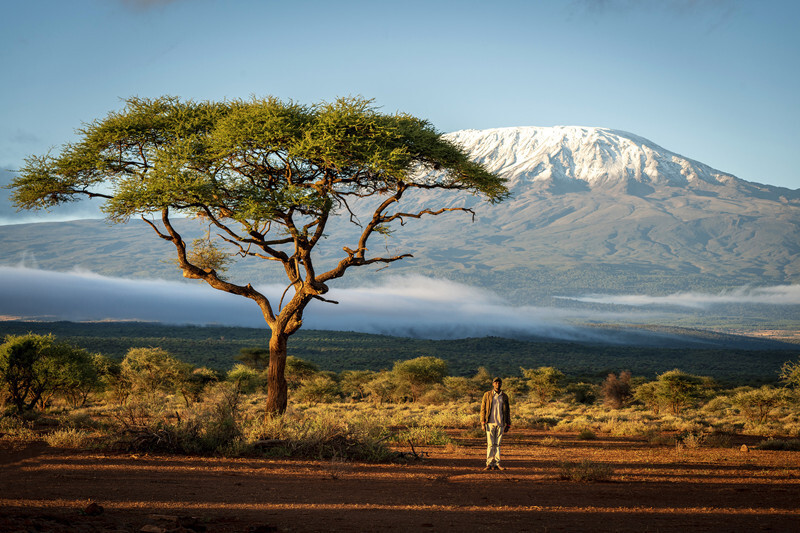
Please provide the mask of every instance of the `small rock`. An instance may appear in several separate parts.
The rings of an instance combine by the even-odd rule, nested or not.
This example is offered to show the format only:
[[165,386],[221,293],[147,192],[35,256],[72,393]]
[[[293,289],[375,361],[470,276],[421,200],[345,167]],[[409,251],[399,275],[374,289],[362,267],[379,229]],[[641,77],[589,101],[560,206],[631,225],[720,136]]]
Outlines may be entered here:
[[744,444],[740,447],[740,451],[745,452],[749,452],[749,447],[745,444]]
[[104,513],[104,507],[100,505],[95,502],[92,502],[83,509],[83,513],[88,516],[98,516]]

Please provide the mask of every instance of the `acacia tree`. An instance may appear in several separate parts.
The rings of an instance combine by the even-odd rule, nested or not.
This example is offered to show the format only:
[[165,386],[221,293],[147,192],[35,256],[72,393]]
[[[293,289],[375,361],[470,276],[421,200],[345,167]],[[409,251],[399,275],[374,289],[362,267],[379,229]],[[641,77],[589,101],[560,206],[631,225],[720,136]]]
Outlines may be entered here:
[[[286,409],[287,387],[284,375],[288,338],[301,327],[304,309],[313,299],[324,300],[331,281],[343,276],[350,267],[391,263],[412,255],[371,255],[367,242],[374,233],[387,233],[411,219],[470,209],[429,205],[405,211],[398,207],[405,194],[416,189],[451,189],[480,194],[493,203],[508,194],[503,180],[469,159],[463,150],[443,138],[428,122],[405,114],[382,114],[367,100],[354,97],[308,106],[272,98],[224,102],[195,102],[163,97],[155,99],[130,98],[123,109],[82,127],[77,141],[64,145],[59,155],[30,156],[12,184],[14,204],[23,209],[47,208],[83,197],[104,199],[103,210],[113,223],[140,216],[152,227],[157,236],[174,244],[177,264],[186,278],[201,280],[216,289],[246,297],[257,303],[270,330],[267,411],[278,414]],[[225,263],[232,258],[219,246],[222,240],[235,247],[239,256],[277,262],[284,270],[289,282],[283,297],[275,303],[249,284],[233,283],[224,276]],[[357,236],[332,268],[319,272],[312,252],[326,233],[330,219],[341,214],[358,227]],[[173,223],[176,216],[202,216],[216,231],[188,246]]]

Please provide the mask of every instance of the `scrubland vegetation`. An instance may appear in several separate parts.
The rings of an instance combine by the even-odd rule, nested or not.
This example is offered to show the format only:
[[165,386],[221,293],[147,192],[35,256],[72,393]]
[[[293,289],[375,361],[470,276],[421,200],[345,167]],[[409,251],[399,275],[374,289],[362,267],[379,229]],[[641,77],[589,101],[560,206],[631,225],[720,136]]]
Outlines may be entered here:
[[[470,377],[449,375],[446,361],[429,355],[395,362],[389,371],[349,370],[334,373],[298,357],[288,357],[286,372],[290,393],[289,410],[282,416],[265,415],[265,349],[243,348],[236,362],[226,373],[187,364],[159,347],[131,348],[121,361],[92,353],[47,335],[8,335],[0,348],[0,430],[1,438],[13,440],[45,440],[50,446],[191,454],[286,456],[380,461],[400,458],[397,449],[429,444],[456,446],[459,438],[481,438],[477,420],[481,395],[490,385],[492,375],[481,367]],[[782,377],[780,385],[721,387],[711,379],[674,369],[649,380],[622,370],[596,382],[574,380],[555,367],[520,368],[518,374],[501,376],[512,403],[514,427],[573,433],[580,439],[592,440],[599,435],[637,437],[654,444],[691,448],[732,446],[732,436],[743,434],[763,437],[759,446],[772,449],[800,449],[800,361],[789,361],[774,371]]]

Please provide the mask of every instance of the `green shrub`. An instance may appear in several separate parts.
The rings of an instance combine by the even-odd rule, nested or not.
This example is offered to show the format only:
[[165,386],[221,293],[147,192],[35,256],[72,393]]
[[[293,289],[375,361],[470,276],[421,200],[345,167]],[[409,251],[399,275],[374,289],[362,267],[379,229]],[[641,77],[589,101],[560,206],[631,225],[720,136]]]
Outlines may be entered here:
[[787,403],[788,399],[787,391],[783,389],[778,389],[765,385],[758,389],[739,392],[730,399],[733,406],[740,410],[745,418],[750,421],[757,424],[762,424],[774,417],[774,411]]
[[546,447],[556,447],[560,445],[560,440],[553,436],[543,437],[539,442],[539,445]]
[[704,445],[706,439],[706,435],[702,433],[696,432],[698,433],[689,433],[683,436],[680,441],[686,448],[693,449],[697,449]]
[[263,454],[271,455],[314,458],[319,459],[354,460],[375,462],[389,460],[395,455],[385,444],[387,436],[383,427],[366,419],[346,422],[340,417],[334,415],[293,418],[286,414],[280,417],[268,417],[258,420],[249,430],[251,445],[261,450]]
[[304,381],[295,394],[294,399],[299,402],[318,403],[331,403],[341,398],[341,388],[338,382],[326,375],[319,374]]
[[444,445],[453,442],[452,438],[441,428],[428,426],[419,426],[405,429],[392,436],[390,440],[400,443],[410,443],[414,445]]
[[762,441],[757,445],[758,449],[765,450],[790,451],[800,451],[800,439],[779,439],[771,438]]
[[49,433],[44,438],[45,442],[52,447],[64,448],[81,449],[86,448],[90,441],[88,433],[79,429],[71,428],[62,428]]
[[577,438],[581,440],[595,440],[597,437],[593,430],[587,428],[582,430],[578,433]]
[[521,372],[526,379],[531,398],[541,406],[545,405],[563,390],[560,384],[566,376],[560,371],[553,367],[538,367],[540,368],[530,369],[521,368]]
[[52,335],[41,335],[30,334],[21,336],[8,335],[0,347],[0,381],[3,385],[2,390],[19,412],[31,410],[35,407],[44,408],[57,393],[67,398],[75,405],[81,405],[99,381],[98,370],[91,355],[87,351],[56,340]]
[[567,393],[575,403],[587,405],[591,405],[595,403],[597,399],[597,387],[590,383],[581,382],[577,383],[568,384],[565,390]]
[[583,459],[580,463],[566,462],[560,464],[560,479],[582,482],[595,481],[608,481],[613,474],[613,468],[607,464],[597,463],[587,459]]
[[447,375],[447,363],[443,360],[435,357],[427,356],[423,356],[408,360],[395,362],[392,372],[401,384],[406,384],[412,396],[412,401],[417,401],[423,393],[435,384],[441,384]]

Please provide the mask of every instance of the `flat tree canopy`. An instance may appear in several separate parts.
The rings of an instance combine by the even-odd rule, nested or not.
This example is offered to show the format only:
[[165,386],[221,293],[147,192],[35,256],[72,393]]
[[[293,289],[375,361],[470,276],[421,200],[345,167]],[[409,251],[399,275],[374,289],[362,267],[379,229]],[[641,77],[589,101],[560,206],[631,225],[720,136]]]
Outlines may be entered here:
[[[301,327],[303,311],[312,298],[323,300],[330,280],[343,276],[350,267],[397,261],[410,255],[372,255],[366,244],[373,233],[384,233],[410,219],[469,209],[427,206],[404,213],[399,206],[405,192],[415,189],[453,189],[481,195],[493,203],[508,195],[503,180],[469,159],[462,149],[446,140],[426,121],[404,114],[383,114],[368,99],[348,98],[307,106],[272,98],[218,102],[183,101],[172,96],[154,99],[130,98],[123,109],[78,129],[79,141],[64,145],[59,155],[30,156],[12,184],[14,203],[24,209],[47,208],[83,197],[105,198],[103,209],[111,221],[118,222],[140,215],[161,238],[174,243],[178,264],[185,277],[204,281],[214,288],[253,299],[259,306],[271,331],[267,410],[273,413],[285,411],[287,391],[284,375],[287,338]],[[281,302],[272,302],[250,285],[233,284],[224,277],[225,265],[234,258],[217,245],[223,240],[237,248],[239,256],[279,262],[288,277],[287,292]],[[356,240],[342,247],[343,255],[334,268],[318,273],[311,252],[324,236],[329,218],[335,215],[345,216],[360,229]],[[175,217],[202,216],[216,231],[188,246],[171,222]],[[350,207],[369,205],[369,215],[361,221]]]

